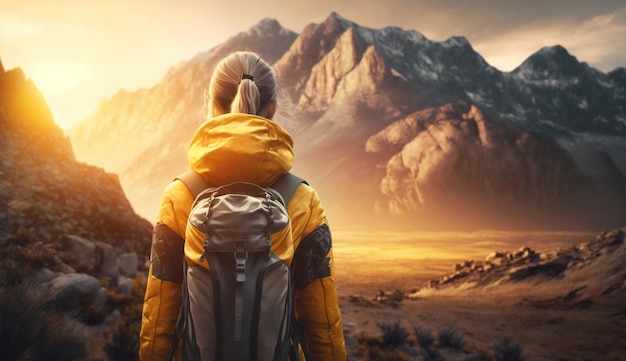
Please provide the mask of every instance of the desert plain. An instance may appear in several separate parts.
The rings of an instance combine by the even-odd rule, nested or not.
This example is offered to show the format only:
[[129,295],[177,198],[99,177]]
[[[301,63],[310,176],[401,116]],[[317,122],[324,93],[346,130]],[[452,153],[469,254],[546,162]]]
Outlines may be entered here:
[[[579,282],[602,284],[607,277],[600,270],[603,265],[614,268],[615,274],[619,274],[623,287],[624,278],[617,267],[600,257],[577,267],[586,272],[566,272],[566,276],[550,278],[535,277],[519,282],[499,284],[470,288],[462,282],[439,289],[425,287],[430,280],[441,279],[459,269],[458,265],[470,260],[483,261],[495,252],[511,252],[528,247],[538,254],[554,254],[593,240],[599,235],[595,232],[515,232],[493,231],[458,232],[356,232],[348,230],[335,230],[333,240],[337,285],[350,360],[360,360],[358,337],[363,334],[374,336],[383,334],[377,324],[398,322],[413,335],[413,325],[429,330],[436,336],[439,330],[454,329],[466,340],[465,349],[488,356],[495,342],[505,336],[522,345],[524,359],[537,361],[596,360],[626,360],[626,307],[623,292],[613,295],[606,291],[592,301],[568,302],[567,294],[576,299],[579,288],[590,293],[594,285],[576,286]],[[388,295],[397,290],[406,296],[395,305],[374,301],[382,292]],[[462,353],[449,353],[444,355],[447,360],[467,360],[469,355]],[[622,251],[624,246],[599,252],[608,257]],[[411,359],[424,360],[416,353]]]

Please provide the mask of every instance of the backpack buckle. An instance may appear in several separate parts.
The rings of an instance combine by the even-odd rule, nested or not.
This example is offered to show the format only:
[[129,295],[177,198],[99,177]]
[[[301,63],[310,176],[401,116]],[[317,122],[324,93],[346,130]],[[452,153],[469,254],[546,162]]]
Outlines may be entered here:
[[239,282],[245,282],[246,278],[245,273],[246,264],[248,256],[248,253],[245,246],[245,243],[235,243],[234,257],[235,261],[236,281]]

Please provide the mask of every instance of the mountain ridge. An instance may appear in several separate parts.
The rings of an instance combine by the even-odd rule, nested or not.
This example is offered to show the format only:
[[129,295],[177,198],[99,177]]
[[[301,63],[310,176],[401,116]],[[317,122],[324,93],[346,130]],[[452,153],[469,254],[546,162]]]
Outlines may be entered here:
[[[145,214],[156,212],[161,191],[176,175],[187,168],[185,157],[187,143],[206,112],[201,101],[213,66],[224,56],[235,50],[253,50],[272,62],[279,82],[281,107],[275,120],[286,128],[295,139],[296,162],[293,168],[313,184],[327,202],[330,215],[341,220],[358,219],[361,211],[376,212],[373,200],[381,197],[387,161],[385,154],[366,153],[366,144],[372,135],[418,111],[426,109],[443,109],[459,101],[476,107],[494,123],[550,139],[575,157],[576,166],[592,184],[605,182],[593,162],[583,161],[593,146],[604,152],[616,165],[618,173],[626,173],[626,111],[623,106],[626,74],[618,68],[609,75],[580,62],[563,47],[547,47],[530,56],[513,72],[501,72],[489,65],[464,36],[451,37],[443,41],[431,41],[415,30],[408,31],[392,26],[381,29],[366,28],[333,13],[322,22],[309,24],[298,34],[286,30],[277,23],[267,19],[206,52],[201,53],[169,72],[162,82],[150,90],[152,103],[127,105],[112,115],[96,114],[82,125],[88,130],[90,123],[113,116],[136,131],[114,133],[129,142],[141,149],[134,150],[88,136],[87,132],[70,131],[77,155],[119,173],[124,187]],[[610,186],[610,194],[618,194],[615,209],[621,209],[626,187]],[[125,151],[97,156],[88,154],[99,147]],[[464,197],[469,190],[448,189],[449,197]],[[534,153],[520,153],[509,162],[522,162],[524,157],[539,157]],[[145,122],[153,133],[141,134],[138,122]],[[153,109],[164,105],[176,110],[156,114]],[[436,169],[444,169],[445,155],[435,164]],[[473,162],[495,161],[488,158],[476,158]],[[360,194],[371,194],[370,200],[363,200]],[[136,115],[126,115],[134,106]],[[108,158],[124,161],[117,165]],[[626,219],[620,212],[617,219]],[[507,202],[505,197],[495,202]]]

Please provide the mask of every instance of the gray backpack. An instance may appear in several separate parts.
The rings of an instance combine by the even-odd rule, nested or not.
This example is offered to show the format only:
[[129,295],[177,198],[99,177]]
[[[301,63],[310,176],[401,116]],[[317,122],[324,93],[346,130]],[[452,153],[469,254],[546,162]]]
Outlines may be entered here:
[[182,305],[171,354],[172,359],[181,338],[183,339],[183,360],[237,361],[260,360],[268,361],[297,360],[298,345],[305,350],[303,334],[295,321],[293,303],[293,291],[291,267],[294,252],[290,220],[286,207],[297,187],[305,181],[289,173],[267,189],[251,183],[239,182],[217,187],[208,187],[203,179],[194,172],[187,172],[179,177],[196,197],[189,215],[185,239],[203,239],[203,244],[185,244],[185,253],[190,263],[185,262],[185,273],[183,281]]

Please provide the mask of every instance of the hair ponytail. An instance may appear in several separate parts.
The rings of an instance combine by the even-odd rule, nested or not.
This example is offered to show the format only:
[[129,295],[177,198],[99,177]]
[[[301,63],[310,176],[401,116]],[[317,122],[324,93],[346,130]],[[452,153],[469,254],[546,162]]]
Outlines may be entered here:
[[252,79],[242,79],[238,86],[237,92],[232,102],[230,109],[230,113],[239,113],[256,114],[259,109],[260,101],[260,96],[258,88]]
[[274,73],[270,66],[256,54],[251,52],[235,52],[222,60],[216,67],[211,79],[208,91],[209,99],[209,119],[229,112],[253,114],[266,117],[270,102],[276,98],[276,82]]

